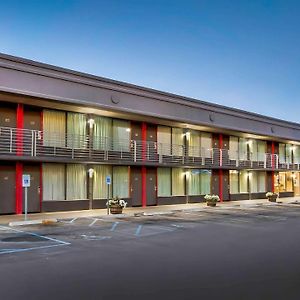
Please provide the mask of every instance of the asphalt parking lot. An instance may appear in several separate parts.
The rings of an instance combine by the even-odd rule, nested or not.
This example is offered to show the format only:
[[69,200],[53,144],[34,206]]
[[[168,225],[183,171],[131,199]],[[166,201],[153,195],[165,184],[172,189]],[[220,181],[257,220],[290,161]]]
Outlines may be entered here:
[[120,297],[124,299],[193,299],[197,298],[210,299],[284,299],[299,299],[300,291],[299,283],[300,277],[300,205],[291,204],[260,205],[181,210],[160,214],[132,217],[86,217],[60,220],[57,224],[21,227],[0,226],[1,299],[116,299]]

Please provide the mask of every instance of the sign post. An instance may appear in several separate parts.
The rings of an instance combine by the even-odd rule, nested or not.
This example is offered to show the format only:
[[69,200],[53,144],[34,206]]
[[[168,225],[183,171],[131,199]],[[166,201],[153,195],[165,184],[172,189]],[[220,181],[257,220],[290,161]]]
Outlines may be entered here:
[[25,222],[27,220],[28,206],[28,187],[30,187],[30,175],[26,174],[23,174],[22,179],[22,185],[25,189],[25,203],[24,214],[24,218]]
[[107,215],[109,215],[109,197],[110,195],[109,190],[111,183],[111,178],[109,175],[107,176],[106,177],[107,193]]

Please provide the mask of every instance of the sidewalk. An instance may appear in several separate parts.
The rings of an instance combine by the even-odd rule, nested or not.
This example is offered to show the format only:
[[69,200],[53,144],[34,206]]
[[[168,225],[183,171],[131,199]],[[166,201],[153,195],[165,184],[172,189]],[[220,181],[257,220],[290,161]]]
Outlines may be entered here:
[[[71,211],[61,212],[56,212],[40,213],[28,214],[28,220],[53,219],[68,219],[84,217],[107,217],[114,218],[118,216],[114,215],[107,216],[107,209],[96,209],[92,210]],[[117,217],[132,216],[137,213],[156,214],[165,213],[174,211],[179,210],[207,209],[206,203],[191,203],[187,204],[165,205],[160,206],[140,207],[129,207],[124,210],[124,214]],[[216,205],[221,208],[227,208],[240,206],[245,208],[257,205],[274,205],[266,199],[253,199],[251,200],[229,201],[224,202],[220,202]],[[24,220],[24,215],[4,215],[0,217],[0,224],[6,225],[11,222],[20,221]],[[287,204],[297,201],[300,203],[300,197],[291,197],[289,198],[280,198],[276,201],[280,203]]]

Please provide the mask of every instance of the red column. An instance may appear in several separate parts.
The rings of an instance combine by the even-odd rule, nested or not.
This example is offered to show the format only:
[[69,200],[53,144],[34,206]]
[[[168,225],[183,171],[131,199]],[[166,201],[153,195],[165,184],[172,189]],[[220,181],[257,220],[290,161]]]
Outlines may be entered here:
[[146,192],[147,194],[146,187],[146,167],[143,166],[141,172],[142,170],[142,206],[145,207],[147,202],[147,196]]
[[17,117],[16,124],[17,122],[16,140],[16,151],[18,156],[22,156],[23,154],[23,137],[24,119],[24,108],[23,104],[18,104],[17,109]]
[[23,197],[22,184],[23,166],[23,164],[19,162],[17,162],[16,165],[16,210],[16,214],[22,214],[22,201]]
[[[223,202],[223,170],[221,169],[219,169],[219,193],[220,201]],[[219,149],[222,149],[223,147],[223,135],[221,134],[219,134]],[[220,165],[222,165],[222,153],[220,150]]]
[[274,177],[275,173],[273,170],[271,173],[271,191],[274,192],[275,190],[275,182]]
[[274,160],[275,156],[274,158],[275,150],[275,145],[273,141],[272,140],[271,151],[271,155],[272,153],[271,158],[271,165],[274,170],[275,167],[275,158]]

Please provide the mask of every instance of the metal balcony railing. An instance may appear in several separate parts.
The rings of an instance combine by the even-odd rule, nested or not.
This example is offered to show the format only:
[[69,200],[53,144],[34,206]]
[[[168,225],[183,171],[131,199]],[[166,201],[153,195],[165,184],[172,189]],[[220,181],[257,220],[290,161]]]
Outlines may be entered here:
[[277,154],[264,153],[250,154],[241,154],[236,151],[214,148],[209,149],[200,147],[186,147],[183,145],[173,145],[149,141],[144,142],[136,140],[114,139],[107,137],[93,137],[91,138],[87,135],[82,135],[48,134],[43,131],[0,127],[0,156],[7,155],[23,157],[37,157],[42,160],[50,157],[76,161],[80,160],[85,161],[91,161],[123,163],[152,163],[160,165],[188,166],[206,168],[223,167],[235,169],[239,168],[256,169],[271,169],[300,170],[299,163],[286,163],[280,162]]

